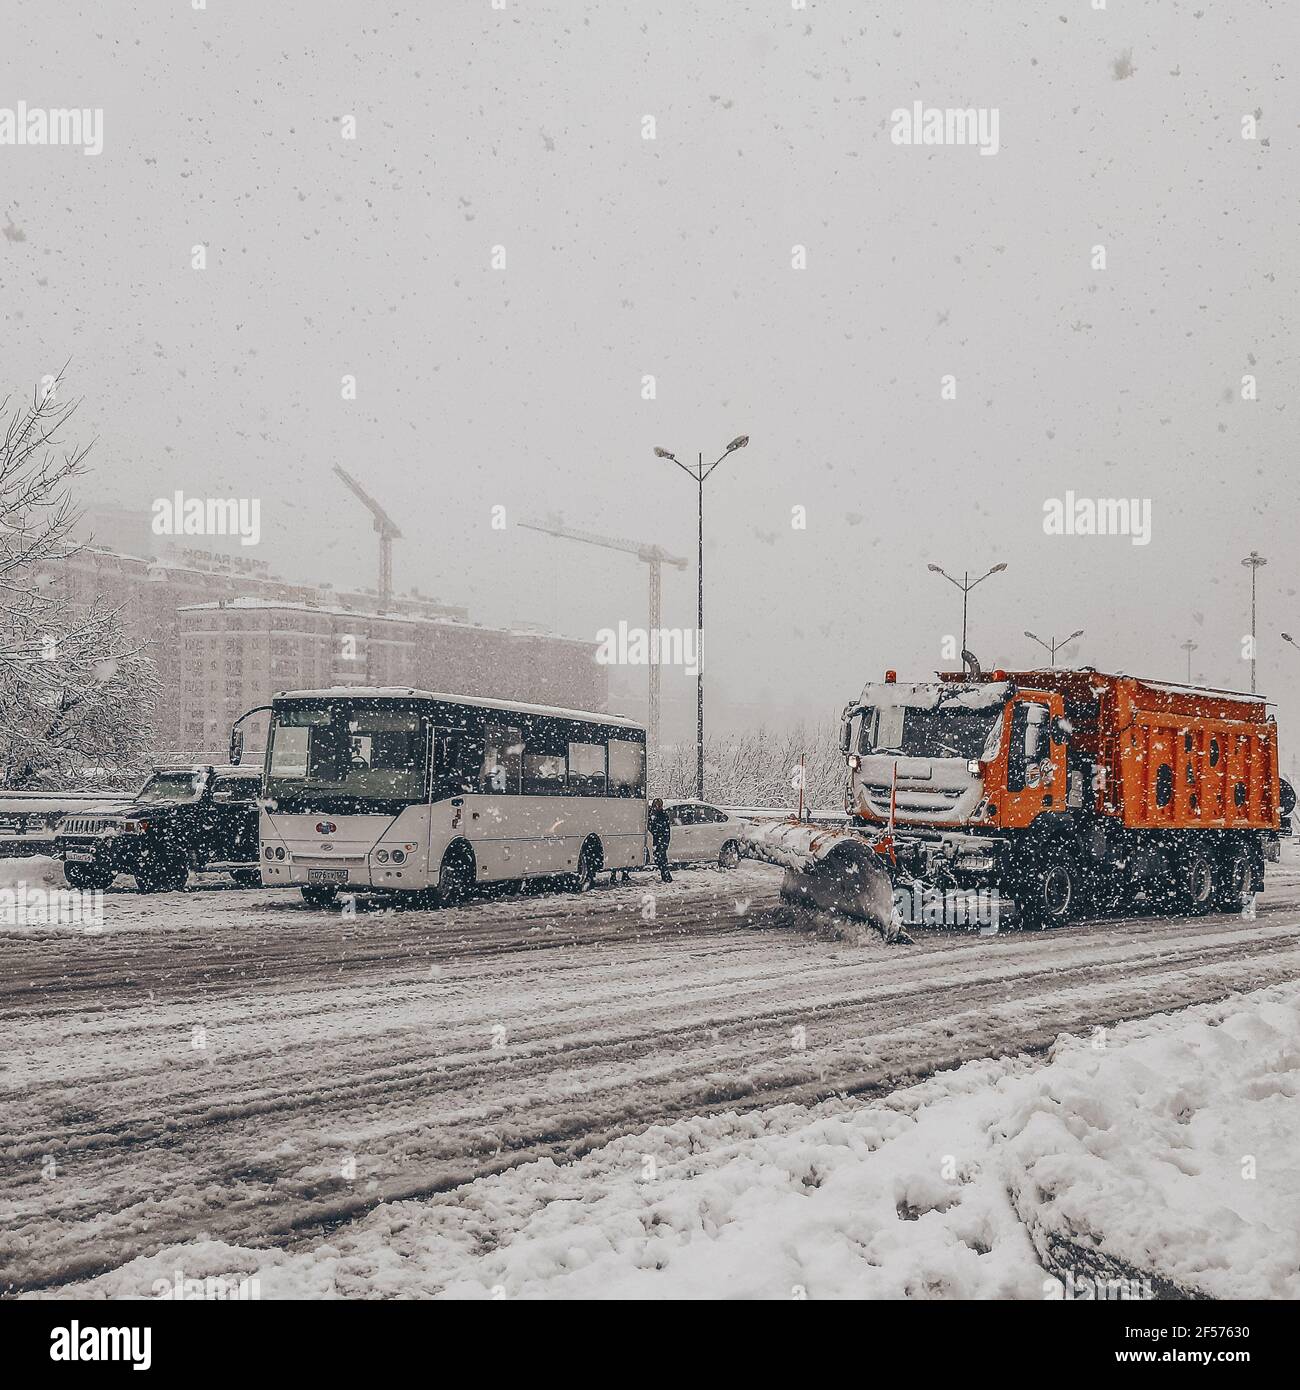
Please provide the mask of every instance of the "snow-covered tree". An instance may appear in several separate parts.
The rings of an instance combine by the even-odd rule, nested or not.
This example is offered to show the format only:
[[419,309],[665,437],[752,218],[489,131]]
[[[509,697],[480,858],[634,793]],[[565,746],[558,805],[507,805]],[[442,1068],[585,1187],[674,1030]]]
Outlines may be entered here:
[[[823,721],[810,728],[801,723],[780,732],[762,728],[705,741],[705,797],[718,804],[796,809],[799,797],[795,778],[804,755],[805,807],[820,810],[842,810],[847,771],[839,747],[839,727]],[[687,799],[695,795],[696,749],[692,742],[671,747],[651,763],[650,795]]]
[[86,605],[73,603],[58,583],[58,568],[79,548],[70,537],[78,516],[70,486],[85,470],[90,446],[66,448],[59,437],[77,406],[55,404],[59,377],[51,389],[35,394],[29,406],[0,401],[0,677],[0,784],[12,788],[65,785],[98,773],[111,777],[144,762],[157,685],[153,664],[123,630],[119,611],[97,599]]

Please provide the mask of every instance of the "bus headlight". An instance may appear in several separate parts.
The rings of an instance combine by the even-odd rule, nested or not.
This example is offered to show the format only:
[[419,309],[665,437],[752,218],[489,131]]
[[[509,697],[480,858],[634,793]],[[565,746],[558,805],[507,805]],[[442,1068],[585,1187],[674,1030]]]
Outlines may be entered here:
[[391,854],[392,862],[396,863],[400,863],[404,862],[406,855],[404,851],[400,849],[394,849]]
[[374,856],[377,862],[386,863],[389,861],[389,852],[383,848],[376,851]]
[[268,860],[274,859],[274,850],[272,846],[267,846],[264,851],[264,857]]
[[281,846],[275,848],[275,856],[277,860],[284,860],[286,857],[286,850]]

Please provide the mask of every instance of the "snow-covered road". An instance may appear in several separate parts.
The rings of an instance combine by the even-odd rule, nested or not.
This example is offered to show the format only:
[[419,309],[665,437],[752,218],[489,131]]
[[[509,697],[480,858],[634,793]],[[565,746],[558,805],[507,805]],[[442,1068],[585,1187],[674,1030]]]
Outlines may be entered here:
[[[913,947],[853,946],[797,931],[777,898],[779,872],[748,863],[736,872],[688,871],[663,888],[645,878],[626,887],[474,904],[449,912],[318,911],[281,892],[220,889],[154,897],[110,893],[102,934],[0,930],[0,1019],[5,1031],[0,1287],[44,1289],[202,1234],[237,1244],[301,1243],[386,1199],[425,1195],[544,1155],[567,1157],[663,1120],[850,1093],[878,1093],[970,1059],[1046,1048],[1061,1031],[1087,1035],[1097,1027],[1300,977],[1300,874],[1274,867],[1257,921],[1232,916],[1091,923],[1044,934],[921,934]],[[655,918],[643,920],[645,894],[655,892]]]

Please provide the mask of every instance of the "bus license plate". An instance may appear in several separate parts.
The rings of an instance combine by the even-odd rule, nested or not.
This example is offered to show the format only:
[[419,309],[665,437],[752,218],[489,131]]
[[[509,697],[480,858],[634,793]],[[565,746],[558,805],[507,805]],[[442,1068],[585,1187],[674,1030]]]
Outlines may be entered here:
[[348,869],[308,869],[308,883],[346,883],[348,879]]

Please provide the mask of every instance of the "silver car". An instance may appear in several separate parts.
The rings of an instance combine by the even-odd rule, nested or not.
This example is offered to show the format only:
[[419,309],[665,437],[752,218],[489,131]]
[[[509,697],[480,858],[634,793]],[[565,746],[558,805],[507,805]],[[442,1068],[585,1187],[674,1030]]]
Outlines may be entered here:
[[724,868],[735,868],[741,856],[741,843],[747,822],[712,805],[694,800],[665,801],[664,808],[671,825],[671,835],[668,855],[670,862],[681,863],[704,861],[716,863]]

